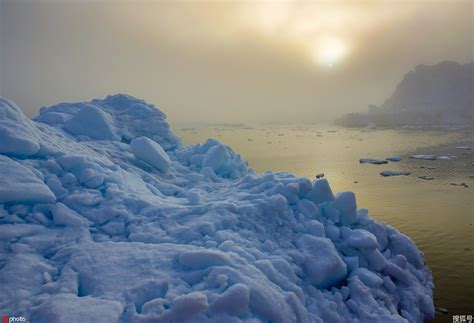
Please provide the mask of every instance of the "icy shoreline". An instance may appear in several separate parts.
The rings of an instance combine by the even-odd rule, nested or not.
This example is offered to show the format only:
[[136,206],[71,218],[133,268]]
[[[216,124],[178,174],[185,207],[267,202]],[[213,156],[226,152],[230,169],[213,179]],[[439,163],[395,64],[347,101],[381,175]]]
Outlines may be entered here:
[[23,315],[34,322],[65,321],[97,321],[145,322],[152,320],[164,322],[218,322],[261,321],[288,322],[349,321],[420,322],[434,318],[432,277],[421,253],[410,239],[388,225],[376,222],[365,209],[357,209],[354,193],[348,192],[333,194],[326,178],[313,181],[286,173],[255,174],[230,148],[214,140],[198,145],[184,146],[170,130],[163,113],[142,101],[125,95],[116,95],[86,103],[61,104],[43,109],[34,121],[27,119],[15,105],[7,100],[0,99],[0,238],[2,245],[0,256],[0,282],[6,292],[0,296],[0,305],[10,315]]

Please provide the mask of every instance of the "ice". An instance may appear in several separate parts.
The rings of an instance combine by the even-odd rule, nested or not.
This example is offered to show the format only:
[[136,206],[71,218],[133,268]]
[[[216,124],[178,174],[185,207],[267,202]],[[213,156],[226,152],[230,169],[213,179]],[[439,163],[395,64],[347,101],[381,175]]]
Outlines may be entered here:
[[380,175],[385,177],[396,176],[407,176],[411,174],[411,172],[405,171],[399,171],[389,170],[385,170],[381,172],[380,171]]
[[437,156],[435,155],[429,155],[420,154],[416,155],[413,155],[409,157],[413,159],[430,160],[436,160],[437,158]]
[[344,225],[349,225],[357,222],[358,217],[357,210],[355,194],[352,192],[342,192],[338,194],[337,193],[334,203],[335,208],[339,211],[341,223]]
[[31,315],[32,321],[41,323],[54,322],[117,322],[121,316],[123,311],[122,305],[117,301],[107,300],[90,297],[82,297],[69,293],[60,293],[46,300],[40,305],[31,309]]
[[170,158],[167,154],[159,144],[146,137],[142,136],[134,139],[131,141],[130,146],[132,152],[137,159],[142,160],[148,163],[157,169],[164,173],[168,172],[171,164]]
[[386,164],[389,162],[386,160],[381,160],[370,158],[362,158],[358,161],[361,163],[367,163],[379,165],[382,164]]
[[224,265],[230,263],[230,259],[226,254],[216,250],[203,250],[201,251],[192,251],[184,253],[179,256],[179,260],[180,264],[187,268],[194,269],[201,269],[213,266]]
[[200,144],[185,146],[171,131],[163,113],[144,101],[122,94],[83,103],[63,103],[41,110],[40,115],[31,122],[11,101],[0,99],[0,284],[4,291],[0,296],[0,308],[11,315],[21,315],[34,322],[102,322],[304,322],[427,321],[434,317],[432,276],[421,253],[410,239],[387,224],[376,222],[365,209],[357,209],[356,196],[351,192],[333,193],[327,177],[311,180],[283,172],[267,172],[257,175],[229,146],[212,139]]
[[32,170],[13,160],[7,157],[0,155],[0,203],[23,203],[27,204],[42,203],[50,203],[55,202],[56,198],[52,191],[48,187]]
[[27,119],[16,105],[7,99],[0,97],[0,153],[2,154],[22,156],[28,156],[33,155],[39,151],[40,147],[39,139],[35,127],[31,121]]
[[214,312],[222,312],[237,316],[243,316],[249,311],[250,293],[249,289],[246,285],[238,283],[229,287],[226,291],[219,295],[216,299],[212,304],[210,310]]
[[400,156],[392,155],[394,156],[390,156],[386,158],[387,161],[396,162],[397,162],[401,161],[401,157]]
[[112,119],[107,113],[92,105],[84,105],[77,113],[77,114],[64,124],[64,129],[65,129],[75,135],[81,135],[86,136],[92,139],[116,140],[119,139],[115,132]]
[[346,277],[347,273],[347,265],[343,262],[334,245],[329,239],[305,235],[297,241],[297,247],[301,250],[304,257],[304,266],[309,282],[319,288],[330,288],[336,285]]
[[439,160],[449,160],[453,159],[449,156],[440,156],[436,158]]
[[223,145],[217,144],[209,149],[204,156],[203,163],[203,167],[209,167],[215,172],[219,170],[226,162],[229,157],[228,156],[225,148]]

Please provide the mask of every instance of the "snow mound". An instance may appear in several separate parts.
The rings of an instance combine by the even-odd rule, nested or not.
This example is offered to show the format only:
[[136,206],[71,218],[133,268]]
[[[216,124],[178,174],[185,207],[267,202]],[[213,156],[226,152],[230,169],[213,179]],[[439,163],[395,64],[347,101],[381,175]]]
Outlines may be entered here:
[[86,103],[63,103],[47,108],[42,108],[39,115],[35,120],[42,123],[64,129],[77,137],[77,139],[90,139],[117,140],[129,143],[134,138],[141,136],[146,136],[156,141],[166,150],[174,149],[181,146],[180,140],[170,131],[168,123],[166,121],[166,115],[153,106],[143,101],[124,94],[117,94],[102,100],[96,99]]
[[432,276],[421,253],[410,239],[387,224],[379,223],[369,216],[367,209],[358,209],[355,195],[351,192],[333,193],[326,177],[312,181],[283,172],[255,174],[230,147],[211,139],[202,144],[184,146],[170,130],[163,113],[143,101],[124,95],[117,95],[85,103],[65,103],[42,109],[35,121],[28,120],[14,104],[4,99],[0,100],[0,282],[4,292],[0,294],[0,307],[10,315],[23,316],[35,322],[67,321],[140,322],[368,322],[423,322],[434,317]]

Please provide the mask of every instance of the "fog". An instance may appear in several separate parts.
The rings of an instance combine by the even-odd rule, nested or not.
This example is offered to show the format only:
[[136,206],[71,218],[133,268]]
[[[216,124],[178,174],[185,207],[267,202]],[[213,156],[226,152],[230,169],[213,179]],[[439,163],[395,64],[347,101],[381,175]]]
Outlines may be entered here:
[[[473,61],[473,3],[469,1],[314,1],[246,2],[190,1],[185,2],[119,1],[42,1],[0,0],[0,94],[14,101],[30,116],[35,116],[41,106],[64,102],[82,101],[119,92],[142,98],[154,104],[165,112],[172,123],[215,122],[326,122],[343,113],[365,111],[368,103],[381,104],[392,92],[405,73],[418,64],[434,64],[444,60],[452,60],[462,63]],[[338,44],[325,45],[328,39]]]

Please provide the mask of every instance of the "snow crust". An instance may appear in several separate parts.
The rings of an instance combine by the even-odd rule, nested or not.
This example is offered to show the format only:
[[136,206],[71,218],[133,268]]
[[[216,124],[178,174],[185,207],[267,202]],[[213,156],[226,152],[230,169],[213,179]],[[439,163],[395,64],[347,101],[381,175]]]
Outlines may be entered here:
[[23,315],[34,322],[306,322],[423,322],[434,317],[432,276],[421,253],[410,239],[389,225],[375,221],[365,209],[358,209],[355,196],[352,192],[333,193],[326,177],[312,181],[283,172],[255,174],[230,147],[211,139],[202,144],[186,146],[171,132],[162,112],[141,100],[121,94],[85,103],[64,103],[43,109],[34,121],[28,120],[11,101],[0,99],[0,286],[0,308],[10,315]]

